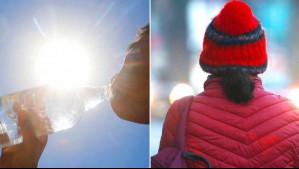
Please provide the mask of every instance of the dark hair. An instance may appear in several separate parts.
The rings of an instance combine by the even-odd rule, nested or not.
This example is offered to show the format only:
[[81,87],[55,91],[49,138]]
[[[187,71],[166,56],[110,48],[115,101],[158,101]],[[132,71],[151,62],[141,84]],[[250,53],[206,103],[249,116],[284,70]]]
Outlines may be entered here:
[[253,98],[253,92],[255,85],[255,84],[250,75],[241,71],[233,70],[227,70],[218,75],[219,76],[221,77],[221,84],[226,95],[230,100],[236,103],[246,103],[251,99]]
[[141,47],[142,46],[144,46],[148,48],[149,46],[149,40],[150,28],[149,24],[146,24],[146,25],[140,28],[135,38],[134,42],[129,45],[128,50]]

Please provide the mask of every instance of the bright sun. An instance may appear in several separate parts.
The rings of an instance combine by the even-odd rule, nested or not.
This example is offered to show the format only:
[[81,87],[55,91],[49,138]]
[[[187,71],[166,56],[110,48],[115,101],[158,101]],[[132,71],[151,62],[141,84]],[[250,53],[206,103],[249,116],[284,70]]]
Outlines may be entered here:
[[86,85],[90,76],[90,64],[87,53],[83,47],[83,45],[69,40],[61,39],[57,39],[59,40],[54,40],[48,43],[43,47],[41,49],[38,55],[36,62],[36,69],[37,75],[42,84],[46,84],[64,87],[74,87]]

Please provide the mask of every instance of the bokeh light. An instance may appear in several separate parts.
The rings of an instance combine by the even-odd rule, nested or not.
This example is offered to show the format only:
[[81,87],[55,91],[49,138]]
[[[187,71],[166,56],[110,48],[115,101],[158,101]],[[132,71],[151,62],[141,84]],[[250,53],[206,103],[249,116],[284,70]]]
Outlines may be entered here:
[[292,88],[294,89],[290,89],[287,94],[287,98],[289,98],[299,109],[299,88]]
[[173,103],[174,101],[186,96],[193,95],[194,95],[194,91],[192,87],[190,85],[182,83],[181,83],[177,85],[172,89],[172,90],[170,94],[169,99],[170,103]]

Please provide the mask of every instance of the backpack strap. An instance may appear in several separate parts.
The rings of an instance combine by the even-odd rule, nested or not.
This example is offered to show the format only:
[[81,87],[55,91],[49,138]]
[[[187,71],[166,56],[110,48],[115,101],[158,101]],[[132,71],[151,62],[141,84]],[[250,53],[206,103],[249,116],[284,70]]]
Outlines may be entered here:
[[178,126],[177,131],[175,137],[175,147],[179,148],[183,153],[182,152],[182,157],[198,161],[203,162],[207,165],[208,169],[212,167],[209,161],[204,157],[192,152],[186,152],[185,149],[185,139],[186,135],[187,119],[189,112],[190,107],[192,103],[194,96],[188,96],[179,100],[179,104],[178,102],[179,108],[179,117],[180,117]]
[[179,111],[179,121],[177,131],[175,137],[175,147],[176,147],[183,151],[185,150],[185,139],[186,131],[187,119],[190,107],[193,100],[194,96],[188,96],[183,98],[178,101]]
[[204,157],[195,153],[191,152],[183,152],[182,155],[182,157],[198,161],[204,162],[207,166],[207,168],[212,168],[211,163]]

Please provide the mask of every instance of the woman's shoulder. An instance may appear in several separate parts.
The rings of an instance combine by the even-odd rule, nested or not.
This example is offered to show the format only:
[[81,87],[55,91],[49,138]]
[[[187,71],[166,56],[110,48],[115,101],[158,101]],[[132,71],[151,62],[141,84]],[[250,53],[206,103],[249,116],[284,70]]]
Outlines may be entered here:
[[292,110],[299,111],[297,106],[295,105],[293,101],[286,97],[282,95],[272,92],[265,90],[257,90],[252,101],[255,104],[262,105],[265,107],[266,107],[270,108],[274,106],[280,108],[284,107],[285,108],[289,108],[287,109]]
[[285,96],[269,91],[263,89],[261,90],[257,90],[255,93],[255,99],[260,99],[276,101],[287,102],[291,102],[291,100]]

